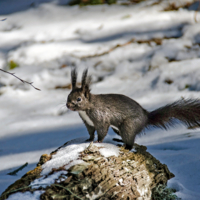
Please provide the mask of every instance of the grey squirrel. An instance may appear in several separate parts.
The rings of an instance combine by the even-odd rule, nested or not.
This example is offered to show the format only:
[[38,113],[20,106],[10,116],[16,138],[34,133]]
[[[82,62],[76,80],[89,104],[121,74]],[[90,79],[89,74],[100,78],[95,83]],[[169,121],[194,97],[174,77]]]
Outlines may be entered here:
[[70,110],[74,111],[78,111],[89,133],[90,137],[87,141],[93,141],[94,137],[95,129],[97,132],[98,138],[97,142],[102,142],[107,134],[110,125],[116,133],[120,135],[122,139],[125,144],[125,148],[129,149],[129,151],[133,147],[136,135],[140,133],[143,129],[149,126],[159,127],[166,129],[178,122],[177,119],[184,124],[189,127],[196,126],[200,126],[200,99],[188,99],[186,100],[182,99],[150,112],[146,110],[135,101],[127,96],[119,94],[101,94],[95,95],[90,92],[90,88],[91,76],[87,76],[88,70],[84,70],[82,77],[81,87],[80,88],[76,86],[77,78],[77,73],[74,68],[71,72],[71,76],[72,90],[68,97],[66,105]]

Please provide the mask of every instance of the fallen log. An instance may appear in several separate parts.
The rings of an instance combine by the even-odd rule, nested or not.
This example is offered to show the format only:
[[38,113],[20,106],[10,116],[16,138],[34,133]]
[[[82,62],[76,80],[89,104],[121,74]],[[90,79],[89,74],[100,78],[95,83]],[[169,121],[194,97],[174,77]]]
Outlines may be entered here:
[[174,176],[169,170],[167,166],[159,161],[146,151],[146,147],[144,146],[136,145],[134,151],[128,151],[122,147],[118,147],[115,145],[104,143],[100,144],[86,143],[79,144],[67,143],[49,155],[46,154],[41,156],[40,160],[35,169],[26,173],[23,177],[7,188],[5,192],[1,195],[0,200],[6,199],[10,197],[22,198],[26,199],[26,195],[33,195],[33,196],[43,200],[58,200],[65,199],[74,200],[78,199],[87,200],[95,199],[102,200],[118,199],[133,200],[148,200],[152,199],[152,195],[155,188],[161,185],[166,185],[168,180]]

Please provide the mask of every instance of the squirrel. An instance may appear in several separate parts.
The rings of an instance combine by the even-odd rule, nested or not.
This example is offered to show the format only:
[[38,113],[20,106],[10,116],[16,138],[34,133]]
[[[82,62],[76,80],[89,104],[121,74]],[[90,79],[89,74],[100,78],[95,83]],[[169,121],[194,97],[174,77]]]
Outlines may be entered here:
[[138,103],[132,99],[124,95],[118,94],[92,94],[90,91],[91,76],[88,76],[88,69],[84,70],[82,76],[81,87],[77,87],[76,83],[77,81],[77,72],[74,68],[71,72],[71,77],[72,91],[68,96],[66,105],[68,109],[73,111],[77,111],[82,119],[89,133],[90,137],[87,141],[93,141],[95,131],[97,131],[98,138],[96,142],[102,142],[107,134],[110,125],[114,131],[119,135],[120,135],[125,145],[125,148],[131,150],[134,144],[136,135],[137,135],[145,128],[152,126],[167,129],[172,126],[179,121],[185,125],[189,127],[196,126],[200,126],[200,99],[181,99],[165,106],[159,108],[151,112],[149,112],[146,110]]

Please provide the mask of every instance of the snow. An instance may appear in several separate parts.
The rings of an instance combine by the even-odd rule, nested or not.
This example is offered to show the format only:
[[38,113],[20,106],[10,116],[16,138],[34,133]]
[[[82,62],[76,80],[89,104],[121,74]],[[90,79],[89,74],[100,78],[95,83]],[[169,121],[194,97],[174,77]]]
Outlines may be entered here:
[[75,160],[76,163],[73,163],[73,165],[83,162],[84,161],[81,161],[77,163],[76,161],[78,158],[80,152],[84,151],[84,150],[88,145],[86,142],[85,144],[77,145],[74,144],[74,145],[67,146],[66,148],[63,148],[56,153],[57,154],[53,155],[51,160],[45,163],[42,167],[43,168],[42,175],[45,175],[51,172],[52,168],[60,168],[58,167],[62,166],[69,164],[71,161]]
[[39,199],[41,194],[45,192],[43,191],[36,191],[32,193],[30,192],[20,193],[20,192],[13,194],[8,197],[8,200],[17,200],[21,199],[32,200],[37,200]]
[[50,185],[55,183],[55,180],[58,180],[60,176],[60,175],[64,175],[68,173],[65,171],[60,171],[55,173],[51,175],[50,175],[47,177],[42,176],[41,178],[34,180],[30,185],[33,187],[31,188],[36,188],[36,189],[40,187],[45,188]]
[[103,148],[102,148],[99,150],[102,156],[103,155],[105,157],[116,156],[116,158],[119,154],[119,148],[114,145],[110,144],[105,143],[107,144],[101,143],[103,144],[95,144],[100,147],[105,147]]
[[[0,194],[12,183],[34,167],[42,154],[49,153],[68,141],[73,140],[70,146],[63,147],[53,159],[47,162],[42,173],[47,174],[52,169],[50,164],[55,167],[61,164],[68,164],[72,160],[78,161],[78,153],[88,146],[84,141],[90,137],[77,112],[68,111],[65,105],[70,89],[54,89],[59,86],[67,86],[70,82],[71,67],[78,67],[79,81],[83,69],[88,68],[93,78],[92,83],[92,93],[121,93],[134,99],[149,111],[182,98],[199,98],[200,84],[200,56],[199,37],[200,24],[195,22],[194,18],[195,10],[180,9],[176,11],[162,11],[166,5],[166,1],[153,5],[152,1],[143,2],[134,6],[106,5],[79,7],[60,6],[64,1],[55,2],[39,1],[34,1],[35,6],[27,10],[28,1],[19,1],[20,7],[13,8],[13,0],[1,1],[5,7],[5,14],[0,10],[0,19],[8,18],[4,21],[0,21],[0,68],[8,69],[7,63],[14,61],[20,66],[11,71],[21,78],[31,82],[42,91],[36,91],[30,86],[23,83],[11,76],[0,72],[0,157]],[[199,146],[200,138],[199,129],[191,130],[179,125],[167,131],[156,129],[145,130],[145,134],[137,137],[136,142],[147,146],[149,152],[163,163],[167,164],[170,170],[175,174],[175,178],[169,181],[169,186],[177,189],[177,195],[184,200],[195,200],[200,199],[200,185],[199,160],[200,150]],[[121,138],[110,129],[104,141],[105,148],[101,149],[101,153],[105,156],[118,155],[117,149],[110,145],[113,137]],[[5,175],[27,162],[29,162],[28,166],[14,176]],[[25,193],[27,199],[38,199],[39,193]],[[162,44],[157,45],[155,41],[143,42],[153,38],[162,39]],[[133,39],[144,43],[131,42],[127,43]],[[51,181],[59,178],[57,173]],[[39,182],[47,181],[42,177]],[[199,23],[200,17],[198,12],[197,20]],[[12,195],[8,199],[17,198]],[[122,45],[121,47],[113,48],[117,45]],[[18,199],[22,199],[18,192]],[[114,150],[109,152],[106,148]]]
[[[85,162],[79,157],[79,153],[85,150],[89,145],[89,143],[84,143],[87,138],[77,138],[79,139],[72,140],[72,141],[61,148],[53,155],[52,156],[51,160],[47,161],[46,163],[42,165],[42,169],[41,176],[40,178],[35,180],[30,184],[32,188],[37,188],[41,187],[45,188],[49,185],[50,185],[56,182],[55,181],[59,182],[59,177],[64,175],[67,174],[67,171],[63,171],[63,170],[52,173],[54,174],[49,175],[52,171],[54,169],[59,169],[60,167],[64,167],[65,169],[66,170],[75,165],[80,164]],[[93,144],[98,147],[102,147],[99,150],[100,152],[104,157],[117,156],[119,155],[119,149],[116,145],[115,142],[109,141],[114,144],[103,143],[99,144],[97,143]],[[64,179],[68,178],[67,177],[66,175]]]
[[[65,169],[69,169],[71,166],[82,163],[84,161],[79,159],[79,153],[85,150],[89,145],[89,143],[84,143],[87,138],[80,138],[77,140],[71,142],[74,142],[70,144],[65,147],[63,147],[54,155],[52,155],[52,159],[42,165],[43,170],[41,174],[44,175],[45,175],[49,174],[52,170],[53,168],[57,168],[56,169],[62,166],[65,166]],[[100,152],[104,157],[117,156],[119,155],[119,150],[116,146],[112,144],[102,143],[101,144],[95,143],[94,145],[98,147],[101,147]]]

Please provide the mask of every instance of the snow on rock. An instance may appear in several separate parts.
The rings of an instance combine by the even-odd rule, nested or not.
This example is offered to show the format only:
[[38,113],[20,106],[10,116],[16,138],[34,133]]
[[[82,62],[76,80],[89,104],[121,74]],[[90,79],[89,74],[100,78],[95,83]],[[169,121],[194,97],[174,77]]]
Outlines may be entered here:
[[[54,181],[57,180],[58,180],[61,175],[64,175],[68,173],[65,171],[60,171],[58,172],[57,172],[53,174],[46,177],[42,176],[41,178],[35,180],[30,184],[32,188],[36,188],[36,189],[40,187],[46,188],[48,186],[56,182]],[[67,178],[66,176],[65,178]]]
[[[45,175],[51,172],[52,168],[60,168],[58,167],[63,166],[68,164],[72,161],[74,161],[73,164],[76,164],[75,161],[76,160],[77,160],[79,156],[79,153],[85,149],[88,145],[89,144],[85,143],[81,145],[78,144],[77,146],[76,144],[67,146],[67,147],[60,149],[56,154],[52,156],[52,159],[43,165],[42,168],[43,168],[42,175]],[[77,161],[77,165],[79,163],[83,161]]]
[[119,155],[119,148],[116,146],[112,144],[104,143],[100,144],[94,144],[98,147],[104,147],[99,150],[102,156],[103,155],[104,157],[117,156]]
[[[65,166],[65,169],[67,169],[74,165],[79,164],[83,162],[83,160],[80,160],[79,155],[79,153],[85,150],[89,145],[89,143],[80,143],[78,144],[71,144],[65,147],[63,147],[56,152],[56,154],[52,155],[52,158],[42,166],[43,170],[41,174],[44,175],[48,175],[46,174],[50,173],[53,168],[58,168],[62,166]],[[112,144],[103,143],[99,144],[98,143],[94,143],[94,145],[98,147],[103,147],[100,149],[100,153],[104,156],[106,157],[113,156],[118,156],[119,152],[119,148]]]
[[28,200],[38,200],[40,199],[40,195],[45,191],[36,191],[32,193],[31,192],[27,192],[23,193],[20,192],[10,195],[8,199],[6,200],[21,200],[19,199],[23,200],[21,199]]
[[[67,170],[71,167],[75,165],[84,163],[84,162],[80,157],[80,152],[82,152],[92,144],[86,143],[82,143],[80,142],[84,142],[83,138],[79,138],[70,142],[66,145],[63,146],[56,151],[56,153],[53,153],[50,160],[43,164],[42,167],[41,177],[40,178],[35,180],[30,184],[33,188],[37,188],[41,187],[45,188],[49,185],[53,184],[56,180],[58,181],[61,174],[63,179],[63,175],[67,174],[67,171],[59,171],[59,170],[50,175],[48,175],[57,169],[58,169],[64,166],[64,169]],[[119,149],[116,145],[112,144],[104,143],[97,144],[99,143],[94,143],[94,146],[100,147],[99,152],[100,152],[102,156],[107,157],[114,156],[118,156],[119,154]],[[65,179],[67,178],[65,175]]]

